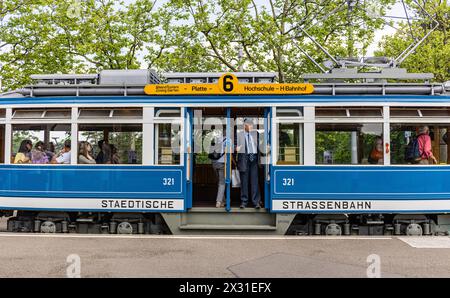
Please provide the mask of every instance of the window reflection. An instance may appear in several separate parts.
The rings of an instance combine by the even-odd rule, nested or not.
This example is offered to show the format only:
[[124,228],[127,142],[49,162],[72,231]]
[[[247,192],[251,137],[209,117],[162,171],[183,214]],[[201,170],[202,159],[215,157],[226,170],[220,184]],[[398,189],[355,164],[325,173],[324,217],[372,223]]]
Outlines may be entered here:
[[79,144],[78,163],[83,164],[93,164],[92,157],[94,158],[96,164],[142,164],[142,124],[84,124],[79,126],[79,134],[78,138]]
[[71,128],[69,124],[21,124],[12,126],[12,150],[11,163],[18,164],[47,164],[51,163],[56,164],[66,164],[70,163],[70,146]]
[[316,124],[316,164],[383,164],[383,139],[382,132],[383,128],[382,124],[374,123],[360,124]]
[[[410,123],[408,124],[391,124],[390,132],[391,144],[391,164],[432,164],[436,163],[441,164],[449,164],[450,162],[449,145],[450,140],[449,138],[450,124],[426,124],[422,123],[416,124]],[[426,134],[430,137],[423,137],[424,141],[419,144],[418,140],[422,134]],[[414,143],[418,144],[418,150],[415,154],[413,149]],[[428,143],[426,147],[421,145],[427,143]],[[436,160],[434,162],[433,156]]]
[[176,164],[180,164],[180,125],[171,123],[160,123],[155,125],[155,134],[156,138],[155,145],[156,143],[157,160],[158,164],[167,165]]
[[283,165],[284,164],[291,165],[295,165],[302,164],[301,156],[301,140],[302,136],[301,131],[302,125],[298,123],[280,123],[278,126],[278,143],[279,149],[278,156],[278,160],[277,164]]

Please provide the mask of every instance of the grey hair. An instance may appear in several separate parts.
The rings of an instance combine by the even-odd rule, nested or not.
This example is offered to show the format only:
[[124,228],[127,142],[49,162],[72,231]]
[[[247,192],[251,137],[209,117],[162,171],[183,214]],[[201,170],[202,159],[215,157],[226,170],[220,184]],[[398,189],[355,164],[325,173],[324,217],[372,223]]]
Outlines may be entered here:
[[429,127],[425,125],[418,128],[420,129],[418,130],[419,134],[423,134],[429,131]]

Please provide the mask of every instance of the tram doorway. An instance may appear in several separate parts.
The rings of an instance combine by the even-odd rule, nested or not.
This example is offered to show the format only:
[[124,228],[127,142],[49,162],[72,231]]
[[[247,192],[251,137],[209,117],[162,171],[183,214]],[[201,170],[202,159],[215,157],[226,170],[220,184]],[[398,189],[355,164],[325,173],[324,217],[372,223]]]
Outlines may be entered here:
[[[193,109],[192,114],[193,149],[192,158],[193,162],[192,171],[192,207],[215,207],[219,185],[218,182],[218,176],[213,166],[210,152],[217,152],[216,157],[221,156],[221,163],[223,160],[223,174],[225,178],[225,191],[223,203],[224,203],[223,209],[239,208],[241,202],[240,198],[241,192],[241,187],[233,187],[231,176],[232,170],[237,169],[236,164],[238,158],[236,153],[237,139],[238,134],[243,131],[244,123],[244,119],[251,119],[254,123],[253,127],[258,133],[258,139],[259,147],[262,148],[267,142],[268,137],[267,124],[267,118],[268,111],[264,108],[210,108]],[[259,192],[261,196],[261,206],[264,207],[265,197],[265,177],[267,168],[264,164],[267,157],[264,151],[264,161],[260,161],[258,169]],[[252,207],[251,199],[247,207]],[[224,142],[223,146],[219,144],[222,140]],[[221,152],[216,148],[224,148]]]

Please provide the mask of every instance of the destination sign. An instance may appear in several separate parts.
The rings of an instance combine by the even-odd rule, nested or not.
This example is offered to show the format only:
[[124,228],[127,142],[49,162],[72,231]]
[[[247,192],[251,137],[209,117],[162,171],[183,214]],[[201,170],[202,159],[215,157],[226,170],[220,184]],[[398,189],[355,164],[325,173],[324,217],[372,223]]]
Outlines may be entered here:
[[261,95],[280,94],[289,94],[293,95],[298,94],[312,94],[314,90],[313,84],[304,84],[298,83],[294,84],[286,83],[239,83],[238,78],[233,74],[229,73],[221,76],[217,84],[150,84],[145,86],[144,91],[146,95],[218,95],[222,94],[239,95],[248,95],[257,94]]

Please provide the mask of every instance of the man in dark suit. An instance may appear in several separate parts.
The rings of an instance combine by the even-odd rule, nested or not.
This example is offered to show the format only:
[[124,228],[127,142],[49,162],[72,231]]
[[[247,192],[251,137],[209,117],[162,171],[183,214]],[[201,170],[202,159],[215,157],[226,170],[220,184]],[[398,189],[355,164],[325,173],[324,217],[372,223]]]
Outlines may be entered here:
[[251,200],[256,209],[261,209],[260,202],[261,197],[259,192],[258,171],[259,157],[258,142],[259,138],[257,130],[253,130],[253,119],[246,118],[244,121],[244,131],[239,132],[237,135],[237,145],[236,149],[238,157],[237,166],[240,173],[241,183],[241,202],[240,209],[247,207],[249,196],[249,187],[250,189]]

